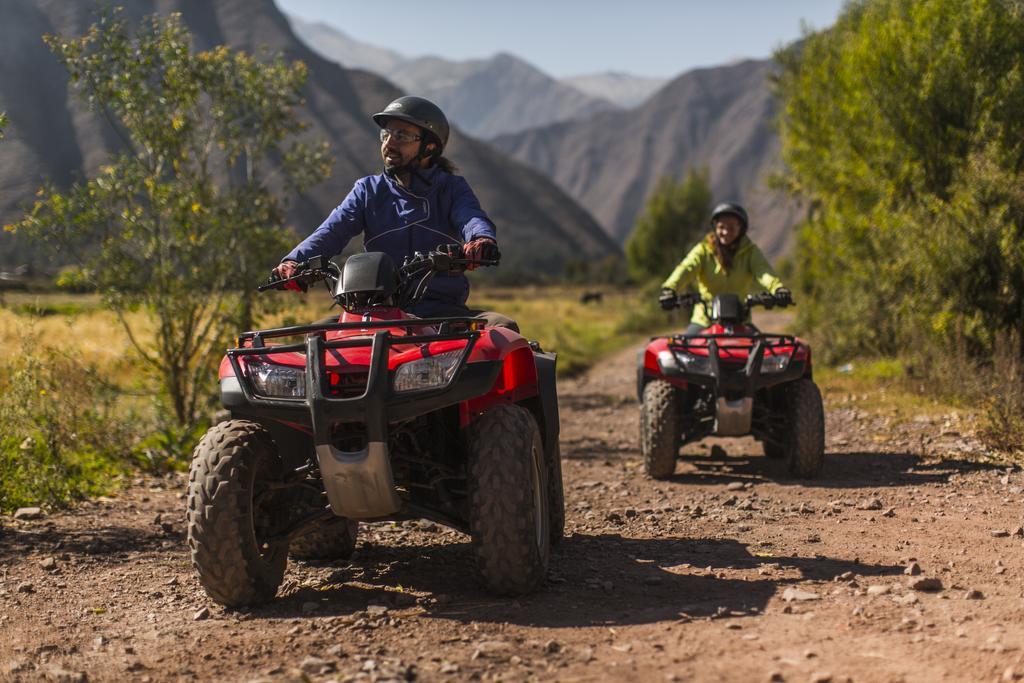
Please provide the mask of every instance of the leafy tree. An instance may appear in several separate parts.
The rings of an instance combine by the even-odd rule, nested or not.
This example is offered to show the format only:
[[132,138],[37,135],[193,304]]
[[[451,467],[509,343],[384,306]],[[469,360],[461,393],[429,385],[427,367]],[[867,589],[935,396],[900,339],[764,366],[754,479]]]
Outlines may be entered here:
[[[51,186],[41,189],[35,205],[13,229],[50,244],[78,264],[68,279],[89,282],[119,319],[139,357],[160,382],[176,423],[187,431],[199,423],[212,377],[212,368],[232,330],[249,327],[259,310],[251,289],[286,246],[282,226],[286,205],[283,195],[326,176],[329,161],[325,144],[314,149],[290,140],[304,128],[296,116],[307,71],[301,62],[288,63],[280,56],[262,60],[222,47],[200,52],[192,50],[189,35],[178,16],[147,18],[133,30],[115,12],[105,12],[82,38],[44,37],[84,96],[119,133],[124,147],[97,176],[63,191]],[[152,339],[125,314],[138,308],[146,313]]]
[[708,183],[707,169],[699,171],[690,169],[682,180],[676,181],[668,177],[662,178],[648,200],[625,246],[628,266],[631,274],[637,281],[644,282],[659,278],[664,279],[708,229],[707,222],[711,207],[711,194]]
[[5,112],[0,112],[0,139],[3,139],[5,130],[7,126],[8,122],[8,118]]
[[783,102],[781,133],[790,189],[811,199],[815,210],[800,234],[797,258],[807,302],[800,314],[825,337],[826,353],[899,352],[924,335],[939,349],[957,337],[977,358],[989,353],[997,335],[1024,332],[1024,207],[1020,190],[1024,175],[1024,51],[1024,9],[1012,0],[862,0],[847,4],[835,26],[776,56],[783,67],[776,86]]

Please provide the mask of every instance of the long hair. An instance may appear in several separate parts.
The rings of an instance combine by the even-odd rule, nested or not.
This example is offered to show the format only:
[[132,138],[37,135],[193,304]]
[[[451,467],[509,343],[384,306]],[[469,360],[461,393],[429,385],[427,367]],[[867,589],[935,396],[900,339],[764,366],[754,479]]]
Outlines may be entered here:
[[447,173],[454,174],[458,172],[458,167],[450,160],[443,156],[438,156],[434,157],[433,163]]
[[431,165],[436,166],[447,173],[454,174],[458,171],[458,167],[450,160],[443,156],[443,143],[436,133],[422,127],[424,134],[424,139],[421,144],[420,153],[424,154],[427,144],[435,144],[435,149],[428,154],[431,159]]
[[727,274],[731,271],[734,257],[739,248],[742,239],[747,230],[743,229],[734,241],[730,245],[726,246],[721,245],[714,230],[709,232],[706,239],[710,248],[714,254],[716,259]]

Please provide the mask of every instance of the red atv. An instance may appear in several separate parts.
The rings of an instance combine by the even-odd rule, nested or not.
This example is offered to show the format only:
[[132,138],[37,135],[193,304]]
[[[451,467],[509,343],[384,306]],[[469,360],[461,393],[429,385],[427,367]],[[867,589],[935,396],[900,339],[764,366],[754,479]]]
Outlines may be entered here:
[[[821,394],[812,377],[811,349],[807,343],[795,336],[762,333],[748,321],[751,308],[785,306],[793,302],[764,293],[747,297],[744,303],[734,294],[717,295],[710,304],[711,325],[700,334],[653,338],[640,355],[638,365],[638,396],[641,403],[640,438],[646,473],[660,480],[672,476],[680,446],[712,435],[732,437],[750,435],[762,442],[767,458],[787,458],[790,474],[800,478],[814,478],[821,472],[824,456],[824,415]],[[676,306],[706,305],[693,293],[677,296]]]
[[470,534],[478,571],[487,587],[503,595],[533,591],[545,580],[550,547],[563,537],[564,514],[554,357],[507,328],[485,327],[483,319],[468,317],[416,318],[402,311],[421,298],[431,277],[470,265],[456,245],[408,259],[399,269],[385,253],[363,253],[348,258],[343,271],[330,261],[312,259],[292,279],[271,281],[259,289],[280,288],[290,280],[306,286],[324,281],[343,310],[339,321],[242,333],[220,365],[221,402],[232,418],[211,428],[196,448],[191,465],[187,517],[191,560],[209,597],[230,607],[270,601],[282,581],[288,555],[303,559],[347,559],[354,551],[359,521],[425,518]]

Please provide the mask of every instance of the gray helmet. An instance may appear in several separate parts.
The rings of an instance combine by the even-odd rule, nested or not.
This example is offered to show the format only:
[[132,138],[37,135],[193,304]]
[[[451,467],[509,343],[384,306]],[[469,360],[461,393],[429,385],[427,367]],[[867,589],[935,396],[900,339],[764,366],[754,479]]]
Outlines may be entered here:
[[385,127],[387,119],[398,119],[413,124],[433,134],[440,144],[441,150],[447,145],[450,129],[447,118],[438,106],[424,98],[413,96],[403,96],[393,101],[382,111],[373,115],[374,122],[381,128]]
[[740,220],[743,232],[746,232],[748,225],[748,216],[746,211],[742,206],[737,203],[726,202],[720,204],[715,207],[711,215],[711,222],[713,226],[715,222],[721,215],[731,214],[735,216]]

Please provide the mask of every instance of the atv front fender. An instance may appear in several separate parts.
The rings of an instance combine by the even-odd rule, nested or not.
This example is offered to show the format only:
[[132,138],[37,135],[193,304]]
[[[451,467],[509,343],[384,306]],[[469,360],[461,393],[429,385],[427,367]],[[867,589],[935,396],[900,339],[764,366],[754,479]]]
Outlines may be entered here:
[[545,451],[549,453],[554,453],[559,441],[560,428],[556,381],[556,353],[534,353],[537,371],[539,395],[542,417],[542,423]]

